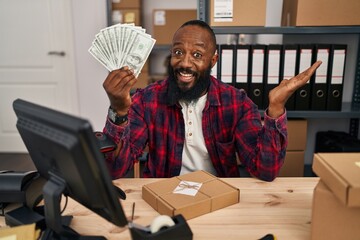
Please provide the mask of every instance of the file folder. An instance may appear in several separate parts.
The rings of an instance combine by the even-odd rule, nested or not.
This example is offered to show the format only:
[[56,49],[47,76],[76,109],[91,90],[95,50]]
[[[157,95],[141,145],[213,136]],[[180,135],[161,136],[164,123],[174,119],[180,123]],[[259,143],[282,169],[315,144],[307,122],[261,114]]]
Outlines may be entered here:
[[249,96],[252,101],[257,105],[259,109],[264,109],[263,103],[264,95],[264,72],[266,48],[268,46],[260,44],[256,44],[251,46],[251,62],[250,60],[251,65],[250,70],[251,68],[251,74],[249,88]]
[[335,44],[331,46],[330,56],[329,73],[328,93],[327,102],[327,110],[334,111],[341,111],[343,91],[343,87],[345,68],[346,61],[347,45],[339,44]]
[[280,71],[281,59],[282,45],[276,44],[271,44],[267,46],[265,57],[265,76],[264,80],[265,80],[264,101],[263,107],[266,108],[268,107],[269,101],[268,99],[269,93],[272,89],[279,85],[280,81]]
[[[296,76],[297,72],[296,72],[298,64],[298,45],[296,44],[284,44],[283,47],[282,51],[281,66],[280,78],[281,80],[286,79],[288,80],[295,76]],[[294,92],[287,101],[285,106],[287,110],[295,110],[295,98],[296,94]]]
[[[311,88],[310,79],[304,86],[298,89],[295,93],[295,110],[310,110],[310,102]],[[297,71],[297,74],[302,72],[308,68],[312,65],[313,53],[313,45],[311,44],[300,44],[299,47],[299,63]]]
[[314,46],[313,63],[319,60],[323,62],[313,75],[311,79],[311,110],[326,110],[327,96],[328,69],[329,60],[330,52],[330,44],[317,44]]
[[234,59],[235,45],[230,44],[230,45],[221,44],[220,47],[220,77],[219,79],[223,82],[233,86],[234,85],[233,81],[234,71]]
[[236,45],[236,49],[235,56],[236,54],[235,61],[235,73],[234,71],[235,79],[235,87],[239,89],[244,89],[248,94],[249,86],[249,80],[250,76],[249,71],[250,71],[249,67],[250,55],[250,45]]
[[220,79],[220,77],[218,73],[219,73],[219,67],[220,63],[219,65],[220,57],[219,46],[217,43],[216,48],[216,54],[218,54],[218,59],[214,66],[212,67],[211,71],[211,75],[216,78],[219,79]]

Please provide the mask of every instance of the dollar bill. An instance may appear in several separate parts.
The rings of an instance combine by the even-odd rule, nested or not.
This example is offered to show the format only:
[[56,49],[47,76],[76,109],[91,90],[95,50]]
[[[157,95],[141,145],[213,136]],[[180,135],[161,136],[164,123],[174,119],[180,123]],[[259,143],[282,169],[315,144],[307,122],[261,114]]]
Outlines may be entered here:
[[117,24],[100,30],[100,31],[95,37],[88,51],[95,59],[109,71],[112,71],[127,66],[133,70],[136,77],[140,74],[142,69],[152,50],[156,41],[151,35],[147,34],[145,29],[139,26],[135,26],[134,24]]

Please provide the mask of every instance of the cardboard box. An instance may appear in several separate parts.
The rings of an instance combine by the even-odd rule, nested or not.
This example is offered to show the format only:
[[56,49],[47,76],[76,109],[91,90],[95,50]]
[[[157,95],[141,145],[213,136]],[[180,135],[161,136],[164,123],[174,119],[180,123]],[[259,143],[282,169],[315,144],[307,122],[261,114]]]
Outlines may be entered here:
[[311,230],[311,240],[331,240],[348,239],[346,240],[355,239],[359,239],[360,233],[360,207],[353,208],[345,207],[325,184],[321,179],[314,190],[312,211]]
[[299,119],[297,120],[288,120],[287,124],[288,128],[288,143],[287,150],[290,151],[297,151],[304,150],[306,149],[307,135],[307,120],[305,119]]
[[153,36],[156,40],[156,45],[167,45],[172,43],[172,39],[174,34],[179,27],[185,22],[190,20],[197,19],[197,9],[189,9],[185,10],[177,9],[153,9]]
[[141,25],[141,19],[140,10],[138,9],[124,9],[120,10],[118,9],[112,11],[112,20],[113,24],[122,23],[133,23],[138,26]]
[[345,205],[349,207],[360,207],[360,153],[318,153],[314,154],[313,165],[313,170],[321,179],[331,190],[338,199]]
[[360,25],[360,16],[359,12],[360,8],[360,0],[348,0],[344,1],[334,0],[283,0],[282,22],[282,26],[334,26],[341,25],[345,26],[352,25]]
[[141,6],[141,0],[112,0],[112,9],[116,9],[133,8],[140,8]]
[[[210,18],[210,26],[265,26],[266,22],[266,0],[240,0],[232,1],[232,6],[227,2],[215,0],[211,0],[210,5],[210,10],[209,14]],[[215,7],[215,3],[217,4]]]
[[148,86],[150,80],[149,80],[150,78],[149,73],[146,71],[141,71],[141,72],[138,77],[137,81],[132,88],[135,89],[142,88],[146,88],[144,87]]
[[[240,191],[236,188],[208,173],[204,171],[197,171],[194,172],[175,177],[157,181],[157,182],[144,185],[142,189],[142,198],[151,206],[161,214],[172,216],[182,214],[186,220],[229,206],[238,203],[240,198]],[[197,193],[193,196],[179,193],[184,191],[193,191]],[[202,183],[201,187],[197,188],[195,183]],[[175,189],[178,189],[177,193],[173,193]]]
[[303,177],[304,175],[304,158],[305,152],[303,151],[287,151],[284,163],[279,173],[279,177]]

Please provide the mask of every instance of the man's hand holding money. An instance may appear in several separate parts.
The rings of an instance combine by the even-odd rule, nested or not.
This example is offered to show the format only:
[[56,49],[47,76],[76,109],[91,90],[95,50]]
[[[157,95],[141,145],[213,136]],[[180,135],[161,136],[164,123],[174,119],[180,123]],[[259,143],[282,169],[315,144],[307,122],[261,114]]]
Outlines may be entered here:
[[135,77],[133,70],[126,66],[120,69],[110,72],[103,84],[103,86],[107,94],[110,101],[110,106],[116,111],[118,115],[123,116],[127,114],[131,104],[130,90],[136,82],[137,80]]
[[110,72],[103,84],[103,86],[109,98],[111,108],[115,110],[118,115],[122,116],[126,115],[131,104],[130,90],[134,85],[156,41],[149,34],[145,33],[145,29],[142,28],[133,24],[118,24],[102,29],[96,36],[91,46],[88,50],[91,55],[97,60]]

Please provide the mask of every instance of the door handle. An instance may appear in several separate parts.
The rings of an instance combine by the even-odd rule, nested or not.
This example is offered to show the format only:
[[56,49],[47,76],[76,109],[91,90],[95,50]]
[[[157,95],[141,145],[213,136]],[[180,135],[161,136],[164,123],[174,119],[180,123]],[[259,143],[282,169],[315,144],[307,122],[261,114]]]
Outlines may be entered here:
[[48,55],[53,55],[62,56],[62,57],[66,55],[64,51],[59,51],[61,52],[57,51],[50,51],[49,50]]

